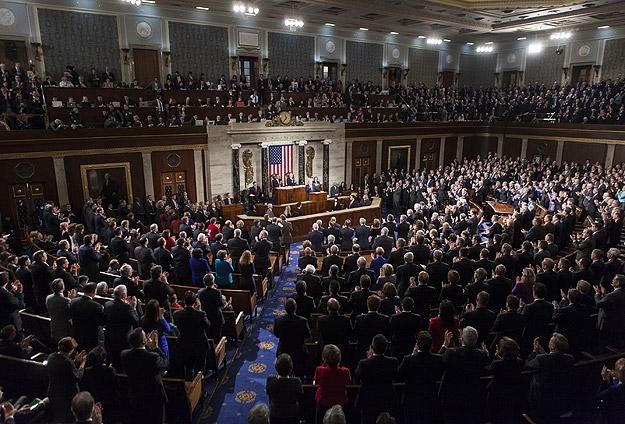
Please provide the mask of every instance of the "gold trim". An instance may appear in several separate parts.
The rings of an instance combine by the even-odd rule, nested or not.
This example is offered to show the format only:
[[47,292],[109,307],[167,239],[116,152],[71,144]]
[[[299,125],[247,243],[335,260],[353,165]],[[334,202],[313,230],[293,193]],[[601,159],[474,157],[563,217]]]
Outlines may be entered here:
[[84,165],[80,165],[81,178],[84,200],[90,197],[87,179],[87,170],[101,170],[119,168],[124,168],[126,180],[126,187],[128,199],[128,206],[131,206],[133,204],[132,181],[131,183],[130,162],[120,162],[118,163],[108,163]]
[[387,169],[392,169],[391,166],[391,156],[392,150],[406,150],[408,151],[407,160],[407,168],[406,172],[410,172],[411,168],[411,158],[412,158],[411,154],[412,146],[387,146]]
[[35,152],[13,153],[0,154],[0,160],[5,160],[25,158],[59,158],[77,156],[104,154],[137,153],[147,153],[167,151],[196,150],[208,150],[208,144],[198,144],[196,145],[172,145],[155,148],[137,147],[129,147],[113,149],[98,149],[76,150],[69,150],[49,152]]

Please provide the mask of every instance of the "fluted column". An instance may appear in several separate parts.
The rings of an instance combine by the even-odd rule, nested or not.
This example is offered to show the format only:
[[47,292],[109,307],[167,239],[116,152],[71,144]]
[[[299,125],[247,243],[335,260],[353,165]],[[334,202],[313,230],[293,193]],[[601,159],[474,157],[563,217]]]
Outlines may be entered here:
[[261,178],[261,182],[263,191],[267,194],[269,193],[269,189],[268,184],[269,184],[268,177],[268,171],[269,167],[268,160],[269,160],[268,153],[268,144],[262,142],[261,147],[262,173]]
[[322,141],[323,149],[323,172],[322,170],[323,176],[322,180],[323,184],[323,190],[328,192],[329,188],[329,163],[330,145],[333,141],[330,139],[326,139]]
[[297,142],[298,146],[298,184],[305,184],[305,147],[307,144],[307,140],[301,140]]
[[233,165],[232,170],[232,185],[233,195],[235,202],[240,202],[240,174],[239,151],[242,144],[237,143],[231,145],[232,153],[232,159]]

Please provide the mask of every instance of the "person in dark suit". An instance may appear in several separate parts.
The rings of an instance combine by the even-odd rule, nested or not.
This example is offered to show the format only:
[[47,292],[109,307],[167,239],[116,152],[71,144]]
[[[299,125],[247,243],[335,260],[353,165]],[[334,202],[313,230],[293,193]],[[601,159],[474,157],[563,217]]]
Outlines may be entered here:
[[508,337],[516,341],[519,346],[522,342],[522,338],[527,322],[526,317],[519,312],[520,302],[519,298],[513,295],[508,295],[506,302],[506,306],[498,315],[492,327],[491,331],[497,333],[497,338]]
[[328,276],[331,267],[336,265],[337,269],[337,275],[340,274],[343,266],[343,259],[339,255],[339,247],[336,245],[330,246],[329,253],[331,253],[323,258],[322,267],[322,276]]
[[323,252],[324,233],[319,229],[319,225],[316,223],[314,223],[311,230],[308,235],[308,239],[311,243],[311,248],[316,252]]
[[285,303],[285,308],[286,314],[277,318],[274,322],[274,334],[279,340],[276,356],[285,353],[290,355],[293,361],[293,374],[299,377],[304,377],[307,354],[307,350],[305,342],[311,335],[310,328],[306,319],[295,314],[297,307],[296,301],[290,297]]
[[[362,276],[367,276],[370,282],[374,281],[376,277],[373,272],[366,268],[366,259],[362,256],[357,259],[357,269],[349,273],[346,279],[345,287],[343,287],[343,290],[350,291],[356,287],[362,280]],[[361,313],[364,313],[364,309],[363,309]]]
[[[181,284],[187,283],[191,282],[192,276],[190,265],[191,252],[190,251],[190,245],[187,240],[180,238],[176,241],[176,245],[171,251],[173,258],[174,269],[176,277],[176,281]],[[215,258],[216,254],[212,257]]]
[[65,423],[73,420],[70,407],[72,399],[79,391],[79,383],[83,375],[84,366],[86,361],[86,352],[82,351],[75,356],[73,360],[71,358],[77,346],[76,341],[70,337],[65,337],[58,342],[57,351],[48,356],[46,367],[49,382],[47,395],[50,401],[50,406],[52,413],[52,420],[56,423]]
[[74,336],[80,349],[90,350],[99,344],[100,327],[106,323],[105,319],[104,308],[101,304],[93,300],[96,294],[96,283],[90,282],[85,285],[83,295],[75,298],[70,302],[69,311],[72,320]]
[[389,236],[389,231],[388,227],[383,227],[381,230],[381,234],[375,238],[372,244],[371,248],[375,250],[378,247],[382,247],[384,250],[384,256],[387,260],[390,256],[395,242],[393,237]]
[[396,378],[398,369],[398,359],[384,355],[388,346],[387,338],[382,334],[378,334],[373,337],[367,358],[360,360],[355,371],[355,377],[360,384],[355,404],[356,409],[361,413],[361,424],[373,424],[380,413],[394,411],[395,399],[395,392],[392,381]]
[[157,241],[157,246],[153,252],[155,263],[156,264],[161,266],[164,272],[171,274],[173,274],[174,268],[174,262],[172,253],[167,249],[165,245],[166,241],[164,237],[160,237]]
[[[201,310],[201,303],[195,293],[187,291],[184,296],[184,309],[176,311],[173,316],[174,322],[180,333],[176,352],[178,364],[183,370],[185,379],[191,381],[197,372],[203,372],[205,368],[206,357],[209,349],[208,339],[211,335],[210,330],[210,325],[205,312]],[[214,343],[218,343],[217,339]]]
[[495,321],[496,317],[495,313],[488,309],[488,305],[490,296],[487,291],[481,291],[476,298],[476,305],[470,304],[472,303],[467,304],[463,315],[460,321],[461,327],[471,326],[478,331],[478,344],[486,341],[489,333]]
[[426,271],[429,276],[429,284],[436,289],[440,289],[442,285],[443,281],[446,281],[448,273],[450,266],[442,261],[444,253],[440,250],[435,250],[433,253],[433,257],[434,261],[426,266]]
[[348,218],[344,223],[344,224],[340,231],[341,251],[348,251],[352,250],[353,245],[354,231],[351,227],[351,222]]
[[200,301],[201,308],[205,313],[210,324],[210,336],[216,343],[221,339],[223,327],[225,320],[223,314],[223,310],[229,306],[229,302],[226,301],[217,288],[215,282],[215,278],[213,274],[205,274],[203,281],[205,288],[198,291],[198,297]]
[[451,267],[452,270],[458,271],[460,278],[460,284],[464,287],[472,282],[473,274],[475,270],[475,262],[468,258],[469,253],[469,249],[465,247],[461,247],[459,251],[459,256],[458,260],[454,261]]
[[480,382],[480,378],[484,373],[488,360],[488,353],[485,349],[481,350],[477,348],[477,344],[479,336],[475,328],[469,326],[462,329],[461,346],[456,348],[449,348],[453,338],[453,333],[448,331],[445,335],[444,343],[441,349],[444,372],[440,388],[439,394],[443,410],[445,424],[460,423],[479,423],[481,406],[483,395]]
[[623,274],[616,274],[611,282],[614,289],[611,293],[606,293],[606,288],[600,285],[595,287],[596,294],[595,297],[596,305],[599,310],[598,322],[598,326],[600,333],[600,343],[604,346],[608,344],[620,348],[625,346],[625,336],[622,329],[625,328],[625,277]]
[[354,334],[357,342],[356,353],[357,359],[361,359],[365,357],[372,340],[376,334],[382,334],[387,335],[389,332],[389,317],[378,312],[381,300],[377,295],[371,294],[367,299],[367,305],[368,313],[357,316],[354,323]]
[[415,345],[417,333],[424,327],[424,322],[421,316],[413,312],[414,302],[411,297],[404,297],[401,302],[401,312],[391,316],[389,320],[389,331],[391,338],[391,352],[392,356],[400,360],[405,356],[410,354],[413,350]]
[[227,250],[231,258],[233,266],[235,272],[240,273],[239,264],[239,260],[244,251],[249,250],[249,242],[241,237],[242,234],[241,229],[237,228],[234,231],[234,237],[228,240],[227,245]]
[[319,334],[318,347],[319,351],[323,351],[323,346],[330,344],[337,345],[342,352],[347,352],[348,343],[352,333],[352,325],[350,320],[347,316],[339,314],[340,304],[336,299],[330,298],[327,302],[327,315],[320,316],[317,323]]
[[266,230],[262,230],[259,234],[259,240],[253,245],[252,249],[252,253],[254,253],[254,266],[258,274],[265,276],[267,273],[270,266],[270,262],[269,255],[273,247],[272,243],[267,240],[268,234]]
[[133,421],[154,424],[162,424],[164,405],[168,401],[161,375],[167,370],[168,362],[164,353],[158,347],[158,333],[153,331],[147,336],[141,327],[135,329],[129,334],[128,339],[131,349],[124,350],[121,354],[122,369],[128,377],[128,398],[131,406],[130,411]]
[[562,301],[562,306],[558,301],[553,301],[554,309],[553,321],[556,325],[556,331],[566,337],[569,342],[569,351],[574,357],[578,358],[584,347],[586,347],[589,333],[591,320],[589,308],[582,304],[582,293],[576,289],[569,289]]
[[144,293],[144,299],[145,303],[152,299],[156,299],[161,307],[167,311],[170,306],[169,296],[175,292],[169,285],[166,274],[162,272],[162,268],[155,264],[149,271],[150,278],[144,281],[143,287]]
[[393,269],[396,269],[404,263],[404,255],[408,252],[408,248],[406,248],[406,240],[401,238],[397,238],[395,245],[395,250],[392,251],[389,258],[389,262],[393,267]]
[[559,333],[554,333],[549,341],[549,353],[546,353],[538,338],[534,339],[533,346],[533,351],[526,360],[526,368],[538,370],[533,376],[530,384],[529,397],[531,416],[543,422],[555,422],[560,415],[570,409],[574,370],[574,357],[568,354],[568,339]]
[[138,301],[136,297],[128,297],[128,291],[125,285],[120,285],[116,286],[113,292],[114,299],[107,302],[104,306],[104,311],[106,328],[105,335],[105,343],[106,351],[111,362],[116,369],[121,369],[120,355],[122,351],[128,348],[127,334],[134,328],[139,327],[140,319],[138,312]]
[[[415,238],[415,244],[409,247],[414,256],[414,263],[419,264],[425,266],[429,263],[431,258],[432,252],[429,246],[425,243],[425,239],[424,235],[418,234]],[[402,261],[396,265],[397,267],[403,264],[403,256]],[[390,254],[392,258],[394,252]],[[402,237],[401,240],[405,240]]]
[[605,366],[602,368],[601,375],[602,380],[595,398],[595,403],[599,405],[599,418],[598,423],[603,424],[609,424],[621,422],[625,412],[625,358],[621,358],[615,362],[614,370],[610,370]]
[[134,256],[138,263],[138,272],[141,278],[148,279],[150,274],[150,270],[156,263],[156,259],[154,256],[153,250],[148,246],[149,241],[147,237],[142,237],[139,241],[139,245],[135,248],[134,252]]
[[108,250],[112,257],[119,260],[121,262],[127,262],[129,257],[128,246],[126,241],[123,237],[123,232],[121,227],[117,227],[114,233],[114,237],[110,241],[108,245]]
[[421,266],[414,263],[414,256],[412,252],[407,252],[404,256],[404,264],[397,268],[396,273],[396,282],[399,296],[402,297],[410,285],[410,278],[413,277],[417,278],[419,274],[423,269]]
[[398,381],[404,381],[406,385],[403,393],[401,402],[404,413],[404,423],[409,424],[428,424],[434,421],[437,401],[435,391],[436,385],[442,374],[442,356],[431,352],[432,336],[426,331],[420,331],[417,336],[416,345],[413,353],[403,357],[398,369]]
[[147,246],[151,249],[155,249],[157,246],[157,241],[161,236],[158,231],[158,225],[156,224],[151,224],[149,228],[149,231],[140,238],[146,238],[148,242]]
[[128,264],[125,264],[120,267],[120,277],[116,278],[113,282],[114,286],[123,285],[127,288],[127,295],[131,297],[133,296],[140,300],[143,300],[144,296],[143,292],[139,286],[138,281],[139,280],[138,276],[133,277],[133,271],[132,266]]
[[432,306],[436,304],[438,299],[438,293],[436,289],[428,284],[429,280],[429,276],[427,272],[421,271],[416,279],[411,279],[411,283],[404,295],[413,299],[414,305],[413,311],[422,318],[424,325],[428,325]]
[[370,244],[369,240],[370,234],[370,227],[366,223],[366,218],[360,218],[359,225],[354,228],[354,237],[359,245],[363,250],[369,250],[369,246]]
[[349,302],[349,308],[351,312],[353,318],[359,315],[367,312],[368,297],[375,293],[370,290],[371,282],[371,278],[367,275],[361,275],[361,276],[357,285],[350,295]]
[[309,295],[307,281],[301,280],[296,283],[296,295],[291,297],[296,301],[297,307],[296,311],[296,315],[306,318],[310,325],[312,324],[311,319],[311,314],[316,310],[316,306],[315,299]]
[[554,271],[555,263],[551,258],[544,258],[541,263],[542,272],[538,273],[537,276],[536,281],[541,283],[545,285],[547,289],[547,295],[546,299],[551,302],[559,300],[561,298],[560,293],[561,288],[560,288],[558,280],[558,274]]
[[523,307],[521,313],[525,316],[527,321],[523,343],[526,347],[530,345],[535,338],[541,338],[541,340],[547,340],[550,333],[549,325],[552,321],[554,306],[545,299],[547,289],[542,283],[535,283],[533,287],[533,292],[534,302]]
[[309,265],[313,266],[316,270],[317,266],[317,258],[314,253],[314,252],[310,247],[306,247],[298,259],[298,268],[303,270]]
[[41,250],[33,253],[33,262],[30,267],[34,294],[39,312],[46,313],[46,308],[45,301],[48,295],[51,294],[50,284],[53,279],[53,271],[47,263],[47,255],[45,251]]
[[488,395],[487,402],[490,420],[494,424],[508,424],[516,421],[520,413],[520,409],[523,404],[523,398],[524,394],[522,389],[523,383],[521,372],[522,373],[524,364],[520,357],[520,348],[516,341],[508,337],[504,337],[498,342],[495,354],[495,359],[488,367],[488,371],[492,373],[493,377],[487,388]]
[[[114,422],[117,411],[117,397],[116,389],[118,383],[116,373],[116,369],[108,364],[107,353],[103,347],[99,346],[88,352],[84,369],[83,376],[80,382],[80,389],[88,392],[97,402],[101,404],[102,408],[103,423]],[[76,397],[82,395],[79,393],[72,402],[72,411],[77,418],[75,403]],[[85,419],[85,423],[92,422]]]
[[322,297],[318,305],[319,312],[323,313],[327,308],[327,304],[330,299],[336,299],[339,303],[339,312],[344,313],[348,312],[349,308],[349,300],[347,297],[340,294],[340,289],[341,285],[338,279],[334,279],[336,280],[331,280],[328,284],[328,290],[329,294],[322,296]]
[[488,288],[487,290],[490,295],[490,307],[493,312],[498,313],[506,304],[506,299],[511,292],[513,287],[513,281],[506,277],[506,269],[504,265],[500,264],[495,267],[493,274],[493,277],[485,282]]
[[94,281],[97,282],[99,277],[99,266],[102,256],[100,253],[101,246],[100,242],[93,246],[93,240],[91,235],[85,235],[83,239],[83,245],[79,247],[78,255],[81,273],[83,275],[89,276],[90,281]]
[[8,325],[13,325],[20,336],[22,332],[22,322],[19,314],[19,310],[24,308],[23,288],[20,282],[16,281],[9,285],[9,274],[6,272],[0,272],[0,328],[3,328]]

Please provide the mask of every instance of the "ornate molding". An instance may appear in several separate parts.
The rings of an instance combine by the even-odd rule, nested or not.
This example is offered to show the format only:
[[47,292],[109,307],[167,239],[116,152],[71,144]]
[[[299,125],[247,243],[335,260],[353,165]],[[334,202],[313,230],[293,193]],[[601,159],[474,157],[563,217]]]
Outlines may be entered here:
[[329,139],[325,139],[320,142],[324,145],[329,145],[333,143],[333,140]]
[[242,146],[242,144],[238,143],[236,143],[231,145],[232,150],[239,150]]
[[297,140],[297,145],[301,147],[306,146],[308,142],[307,140],[299,140],[298,142]]

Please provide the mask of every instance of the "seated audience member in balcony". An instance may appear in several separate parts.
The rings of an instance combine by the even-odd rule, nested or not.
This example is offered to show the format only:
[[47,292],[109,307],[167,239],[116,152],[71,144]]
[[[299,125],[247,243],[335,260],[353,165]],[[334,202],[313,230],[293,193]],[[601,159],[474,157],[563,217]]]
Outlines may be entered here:
[[293,363],[289,354],[283,353],[278,356],[275,362],[275,366],[278,376],[268,376],[266,384],[266,391],[269,398],[269,409],[272,423],[295,424],[299,422],[299,406],[304,394],[303,388],[300,379],[292,375],[293,369]]

